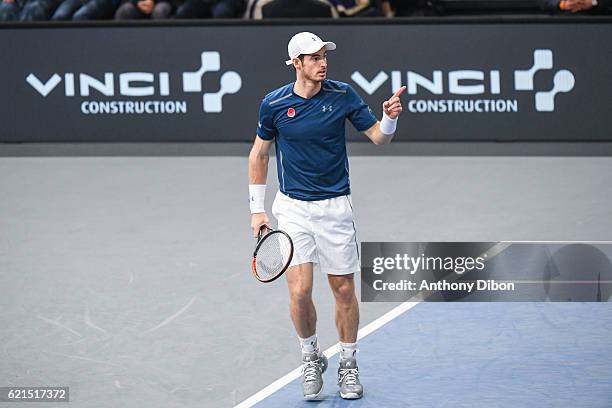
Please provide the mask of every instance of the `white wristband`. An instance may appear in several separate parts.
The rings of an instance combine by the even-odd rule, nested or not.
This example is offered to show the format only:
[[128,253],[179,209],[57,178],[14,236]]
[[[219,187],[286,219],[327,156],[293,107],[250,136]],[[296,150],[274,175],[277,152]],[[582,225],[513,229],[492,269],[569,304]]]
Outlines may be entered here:
[[261,213],[265,212],[265,206],[264,206],[266,186],[265,184],[249,184],[249,201],[251,214],[257,213]]
[[383,112],[383,116],[381,121],[380,122],[380,130],[383,134],[390,135],[394,134],[395,130],[396,130],[397,122],[398,118],[392,119],[389,117]]

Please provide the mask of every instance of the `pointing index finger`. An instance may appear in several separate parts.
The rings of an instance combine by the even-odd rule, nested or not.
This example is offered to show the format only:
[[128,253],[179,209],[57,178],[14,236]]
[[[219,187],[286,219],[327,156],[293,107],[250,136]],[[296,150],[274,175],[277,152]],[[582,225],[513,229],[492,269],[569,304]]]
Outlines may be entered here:
[[406,90],[406,86],[403,86],[399,88],[393,95],[393,97],[398,97]]

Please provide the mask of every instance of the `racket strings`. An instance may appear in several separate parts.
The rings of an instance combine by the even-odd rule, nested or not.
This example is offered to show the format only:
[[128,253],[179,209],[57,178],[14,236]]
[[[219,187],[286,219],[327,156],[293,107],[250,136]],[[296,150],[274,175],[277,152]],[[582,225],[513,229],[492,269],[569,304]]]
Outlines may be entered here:
[[256,270],[258,275],[263,278],[269,278],[281,273],[290,260],[291,250],[291,244],[288,238],[284,234],[274,233],[266,237],[261,244],[257,252],[256,263]]

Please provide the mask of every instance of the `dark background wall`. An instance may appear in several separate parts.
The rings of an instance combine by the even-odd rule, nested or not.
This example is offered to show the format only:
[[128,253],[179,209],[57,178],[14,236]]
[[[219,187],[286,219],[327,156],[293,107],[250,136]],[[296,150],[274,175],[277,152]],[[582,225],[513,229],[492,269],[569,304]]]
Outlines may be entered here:
[[[379,117],[383,100],[391,95],[394,77],[404,85],[410,72],[432,80],[439,70],[442,94],[435,94],[423,87],[411,87],[403,98],[405,110],[399,123],[398,139],[406,141],[601,141],[612,140],[610,106],[612,99],[612,73],[610,66],[612,25],[601,20],[573,22],[558,22],[419,24],[263,25],[243,24],[196,26],[124,26],[110,25],[9,28],[1,28],[0,103],[1,142],[92,141],[249,141],[254,137],[260,100],[267,92],[294,80],[293,68],[285,66],[287,41],[295,32],[309,30],[338,44],[338,49],[329,54],[329,77],[351,84]],[[100,114],[84,113],[84,109],[109,102],[108,106],[147,101],[175,102],[185,113]],[[497,105],[511,108],[503,112],[416,112],[416,107],[455,104],[454,99],[468,105],[476,100],[498,100]],[[206,65],[209,70],[201,78],[201,90],[185,91],[183,73],[200,70],[202,52],[217,52],[220,60],[218,71],[209,60]],[[532,90],[518,90],[514,71],[531,69],[536,49],[547,62],[534,74]],[[554,111],[537,111],[536,94],[553,90],[555,84],[572,88],[554,96]],[[151,91],[152,95],[138,96],[122,94],[120,82],[130,77],[129,73],[144,73],[154,78],[153,82],[130,82],[131,90]],[[95,89],[90,89],[89,95],[81,95],[83,74],[105,82],[113,95],[106,95]],[[477,91],[473,94],[453,93],[449,82],[456,71],[472,71],[469,75],[482,75],[485,79],[459,79],[460,91]],[[237,92],[223,95],[221,112],[215,112],[215,95],[221,88],[222,77],[227,88],[241,86]],[[349,140],[364,140],[349,126]],[[74,93],[70,88],[70,77],[74,78]]]

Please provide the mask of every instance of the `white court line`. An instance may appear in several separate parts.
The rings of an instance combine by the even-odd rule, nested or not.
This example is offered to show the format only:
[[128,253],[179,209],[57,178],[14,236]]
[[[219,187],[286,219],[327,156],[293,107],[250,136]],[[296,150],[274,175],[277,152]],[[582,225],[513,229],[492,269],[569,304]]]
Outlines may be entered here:
[[[235,408],[249,408],[261,401],[299,377],[301,373],[301,366],[297,368],[270,384],[258,392],[234,407]],[[404,302],[382,316],[373,321],[358,331],[358,340],[365,337],[418,304],[420,302]],[[330,358],[340,351],[339,343],[336,344],[325,350],[324,353],[326,357]]]

